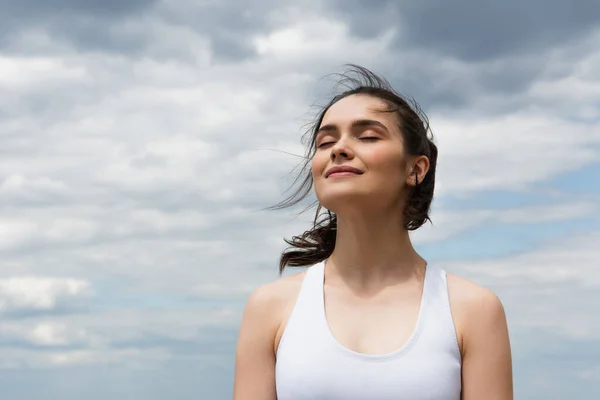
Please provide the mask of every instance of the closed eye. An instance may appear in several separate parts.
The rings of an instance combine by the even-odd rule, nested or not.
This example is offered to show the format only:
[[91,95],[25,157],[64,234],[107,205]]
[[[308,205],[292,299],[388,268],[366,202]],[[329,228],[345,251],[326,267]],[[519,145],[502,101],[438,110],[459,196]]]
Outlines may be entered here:
[[324,142],[322,143],[317,146],[318,148],[322,148],[335,143],[336,142]]
[[361,137],[360,140],[365,141],[376,141],[381,139],[377,137],[376,137]]

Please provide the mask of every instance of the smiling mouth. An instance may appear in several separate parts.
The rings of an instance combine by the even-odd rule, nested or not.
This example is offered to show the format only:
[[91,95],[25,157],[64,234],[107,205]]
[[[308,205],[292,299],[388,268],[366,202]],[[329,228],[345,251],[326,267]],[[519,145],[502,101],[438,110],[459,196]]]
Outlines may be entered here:
[[352,166],[346,165],[341,165],[339,166],[334,166],[328,169],[325,174],[325,178],[334,177],[342,177],[360,175],[364,172]]
[[330,173],[327,177],[327,178],[344,177],[349,176],[353,176],[360,175],[359,173],[348,171],[338,171],[340,172],[336,172]]

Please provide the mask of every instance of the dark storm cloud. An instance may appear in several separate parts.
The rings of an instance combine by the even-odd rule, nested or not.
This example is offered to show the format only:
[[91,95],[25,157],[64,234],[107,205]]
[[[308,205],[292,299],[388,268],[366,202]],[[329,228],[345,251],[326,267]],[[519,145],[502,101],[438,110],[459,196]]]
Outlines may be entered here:
[[459,0],[454,1],[438,0],[419,1],[411,0],[398,2],[391,0],[368,1],[364,0],[333,0],[334,5],[350,22],[355,34],[370,37],[393,26],[400,28],[399,43],[403,48],[410,47],[421,48],[452,55],[459,58],[472,61],[496,58],[515,52],[537,52],[580,37],[596,26],[600,26],[600,3],[596,0],[576,0],[567,2],[559,0],[533,0],[522,2],[517,0],[501,1]]
[[499,1],[460,0],[451,2],[436,0],[425,2],[411,2],[404,19],[408,27],[406,42],[454,54],[464,59],[471,60],[494,58],[513,52],[536,52],[579,37],[600,24],[600,3],[596,0],[579,0],[566,2],[561,0]]
[[[253,35],[266,29],[269,12],[274,10],[282,4],[271,0],[253,3],[251,7],[241,1],[239,5],[228,2],[213,2],[201,3],[176,1],[160,3],[155,0],[132,0],[128,1],[114,0],[105,1],[85,0],[50,0],[46,1],[26,0],[22,2],[0,0],[0,23],[3,27],[3,34],[0,38],[0,49],[13,53],[28,52],[27,48],[17,41],[19,35],[32,29],[45,31],[54,39],[72,46],[79,50],[116,52],[135,57],[146,53],[154,40],[152,34],[153,24],[165,23],[171,26],[189,29],[199,36],[209,40],[214,57],[218,60],[230,61],[244,59],[255,55],[249,40]],[[132,29],[132,24],[137,27]]]
[[[394,65],[383,70],[383,74],[389,79],[395,88],[409,96],[414,96],[419,103],[427,109],[458,110],[462,109],[489,114],[496,114],[511,111],[522,107],[529,99],[515,95],[524,91],[544,72],[545,62],[551,55],[545,54],[538,57],[507,57],[492,64],[482,63],[468,64],[457,70],[447,70],[443,64],[429,64],[426,59],[400,59],[399,63],[401,67]],[[503,97],[501,102],[486,103],[481,100],[485,97],[495,97]],[[566,75],[571,70],[565,70]]]
[[79,24],[84,21],[91,23],[102,23],[106,26],[107,22],[119,20],[145,11],[155,4],[157,0],[106,0],[102,1],[92,0],[23,0],[19,1],[5,0],[0,0],[0,25],[2,26],[3,36],[11,36],[26,29],[33,27],[46,27],[65,28]]
[[158,11],[166,22],[176,25],[189,27],[198,33],[209,38],[214,56],[221,60],[230,61],[243,59],[254,55],[254,51],[251,47],[250,38],[257,33],[268,30],[268,19],[270,12],[276,10],[284,5],[287,1],[266,0],[249,2],[239,1],[217,1],[197,4],[193,2],[182,2],[172,5],[165,3]]
[[64,14],[69,13],[116,17],[138,11],[156,3],[157,0],[105,0],[101,1],[95,0],[22,0],[18,1],[10,0],[0,0],[1,19],[20,23],[24,21],[33,20],[39,17],[45,18],[50,15]]
[[[480,113],[495,114],[514,110],[523,107],[528,99],[515,96],[524,93],[534,83],[552,73],[554,78],[571,75],[574,62],[589,53],[589,35],[595,27],[600,27],[600,3],[596,0],[576,0],[572,2],[535,0],[524,2],[513,0],[502,2],[467,0],[448,1],[442,0],[417,1],[413,0],[395,1],[331,0],[333,9],[350,25],[352,34],[360,37],[373,38],[392,28],[396,28],[397,34],[384,67],[380,71],[401,91],[416,98],[427,109],[437,108],[456,110],[464,109]],[[558,49],[568,61],[561,65],[554,54]],[[553,72],[547,71],[550,64]]]
[[0,38],[0,49],[13,53],[29,52],[18,39],[21,35],[31,30],[47,32],[53,39],[69,43],[76,47],[89,50],[108,49],[113,51],[130,52],[144,45],[143,38],[127,35],[116,36],[112,28],[126,19],[142,15],[153,7],[157,0],[107,0],[103,1],[89,0],[26,0],[20,1],[0,0],[0,24],[2,28],[2,34]]

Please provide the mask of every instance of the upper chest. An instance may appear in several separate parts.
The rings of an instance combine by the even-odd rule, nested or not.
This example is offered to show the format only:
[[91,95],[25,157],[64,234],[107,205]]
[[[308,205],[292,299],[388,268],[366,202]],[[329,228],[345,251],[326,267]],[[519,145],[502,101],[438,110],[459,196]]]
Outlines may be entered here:
[[389,288],[370,294],[357,294],[345,288],[324,285],[323,310],[327,327],[331,334],[340,345],[358,353],[373,354],[389,353],[401,347],[411,336],[419,319],[422,299],[422,290],[415,285],[407,285]]

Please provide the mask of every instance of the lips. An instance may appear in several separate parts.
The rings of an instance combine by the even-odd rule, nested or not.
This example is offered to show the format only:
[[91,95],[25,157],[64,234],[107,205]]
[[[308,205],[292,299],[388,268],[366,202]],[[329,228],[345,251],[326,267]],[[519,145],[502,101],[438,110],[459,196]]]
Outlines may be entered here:
[[346,166],[337,166],[329,169],[326,173],[326,178],[333,174],[343,174],[345,175],[350,174],[354,174],[359,175],[363,173],[362,171],[352,167]]

